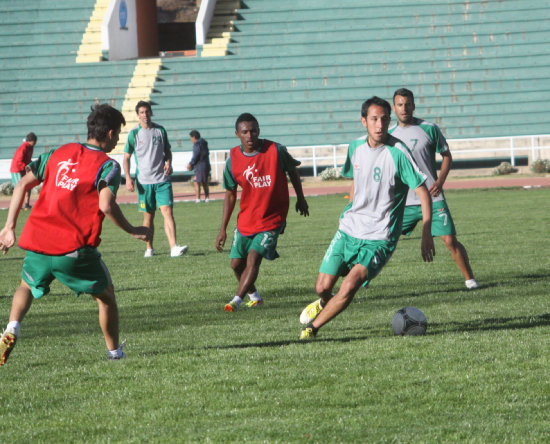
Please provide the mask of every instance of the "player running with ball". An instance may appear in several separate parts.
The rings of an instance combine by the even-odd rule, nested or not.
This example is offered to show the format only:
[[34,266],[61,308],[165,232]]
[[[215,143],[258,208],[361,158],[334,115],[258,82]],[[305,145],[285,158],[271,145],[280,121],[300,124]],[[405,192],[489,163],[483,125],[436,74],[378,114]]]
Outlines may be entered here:
[[[431,230],[432,211],[430,195],[424,183],[427,177],[418,170],[407,149],[400,141],[388,135],[391,111],[390,103],[377,97],[373,97],[362,104],[361,120],[368,134],[350,144],[343,172],[344,176],[353,178],[351,201],[341,214],[339,227],[322,261],[316,285],[316,291],[321,298],[305,307],[299,319],[305,326],[300,335],[300,340],[312,340],[320,328],[346,309],[361,286],[365,286],[377,276],[390,259],[399,239],[408,189],[414,189],[420,200],[422,209],[423,229],[421,252],[424,261],[431,262],[435,253]],[[338,291],[333,297],[332,290],[340,275],[344,278]]]

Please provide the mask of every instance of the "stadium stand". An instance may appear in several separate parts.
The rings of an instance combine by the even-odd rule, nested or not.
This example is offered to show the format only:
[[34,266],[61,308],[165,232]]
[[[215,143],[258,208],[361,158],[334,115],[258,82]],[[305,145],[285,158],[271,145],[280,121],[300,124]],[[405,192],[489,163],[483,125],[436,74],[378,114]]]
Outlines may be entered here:
[[[550,41],[550,11],[545,0],[518,1],[398,0],[374,6],[361,0],[310,0],[303,2],[284,0],[219,0],[208,43],[198,49],[199,57],[167,57],[161,60],[161,70],[148,72],[155,118],[167,128],[175,151],[190,150],[189,129],[198,128],[214,150],[234,146],[234,118],[244,110],[258,115],[263,135],[291,146],[342,144],[364,133],[358,117],[361,103],[373,94],[390,100],[394,90],[404,86],[414,90],[417,100],[417,115],[438,123],[449,139],[548,134],[549,107]],[[46,2],[47,1],[0,2],[0,107],[4,117],[0,134],[0,159],[8,159],[30,129],[39,135],[39,147],[53,147],[68,140],[82,139],[83,121],[92,103],[105,101],[122,108],[137,61],[76,63],[76,55],[94,7],[94,0]]]

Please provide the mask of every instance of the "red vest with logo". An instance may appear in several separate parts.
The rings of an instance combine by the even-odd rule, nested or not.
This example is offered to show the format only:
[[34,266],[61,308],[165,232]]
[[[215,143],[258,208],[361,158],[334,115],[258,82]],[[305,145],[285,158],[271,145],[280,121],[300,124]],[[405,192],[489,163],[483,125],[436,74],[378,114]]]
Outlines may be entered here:
[[240,233],[247,236],[279,228],[286,220],[289,204],[289,193],[286,175],[280,166],[276,143],[268,140],[263,140],[262,146],[254,156],[245,156],[238,145],[230,151],[232,172],[233,176],[242,189],[237,226]]
[[99,209],[99,194],[97,188],[101,167],[110,159],[104,152],[89,149],[78,143],[71,143],[62,146],[52,153],[45,168],[43,185],[38,199],[25,225],[19,241],[19,246],[24,249],[47,255],[63,255],[74,251],[85,246],[96,247],[101,243],[100,235],[104,215]]

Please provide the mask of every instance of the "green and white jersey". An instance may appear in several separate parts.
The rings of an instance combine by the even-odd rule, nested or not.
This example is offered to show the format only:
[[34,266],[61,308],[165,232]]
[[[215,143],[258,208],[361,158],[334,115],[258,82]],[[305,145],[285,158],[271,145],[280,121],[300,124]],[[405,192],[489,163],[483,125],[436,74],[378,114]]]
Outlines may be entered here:
[[161,126],[153,122],[150,129],[142,128],[139,124],[129,132],[127,141],[124,151],[125,153],[134,154],[134,158],[136,163],[136,177],[141,184],[156,184],[169,181],[169,176],[165,176],[164,169],[165,161],[166,157],[165,152],[170,151],[171,147],[167,135],[166,130]]
[[[413,122],[409,125],[405,127],[398,126],[397,124],[388,130],[390,134],[403,142],[408,147],[412,154],[414,160],[422,172],[427,176],[426,185],[428,189],[434,184],[437,179],[436,163],[435,154],[440,153],[447,152],[449,148],[445,138],[441,132],[437,125],[417,118],[413,118]],[[420,205],[420,200],[411,188],[409,192],[406,205]],[[432,196],[433,202],[445,200],[443,192],[439,196],[435,197]]]
[[344,210],[341,216],[339,229],[351,236],[358,239],[397,242],[401,234],[401,230],[406,198],[409,188],[413,190],[422,184],[427,177],[418,169],[406,147],[392,136],[388,136],[386,144],[376,148],[371,148],[368,144],[366,136],[356,140],[349,145],[347,158],[342,173],[346,177],[353,178],[354,184],[354,193],[353,200]]

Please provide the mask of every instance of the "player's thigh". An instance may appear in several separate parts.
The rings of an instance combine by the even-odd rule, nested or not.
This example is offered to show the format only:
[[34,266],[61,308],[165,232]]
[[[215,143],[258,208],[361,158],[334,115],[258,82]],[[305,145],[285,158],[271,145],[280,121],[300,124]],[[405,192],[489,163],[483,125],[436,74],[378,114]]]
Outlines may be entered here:
[[171,182],[165,182],[154,185],[155,196],[155,200],[158,207],[162,209],[162,207],[173,207],[173,188]]
[[456,235],[456,229],[451,214],[447,205],[445,201],[441,201],[433,203],[432,226],[432,235],[436,237],[451,235],[451,236]]
[[270,260],[274,260],[279,256],[276,250],[277,243],[281,228],[278,229],[259,233],[249,236],[243,236],[236,228],[234,235],[230,256],[231,259],[238,258],[247,258],[249,254],[252,250],[259,254],[263,258]]
[[72,290],[77,294],[84,293],[88,293],[94,295],[104,292],[108,286],[112,285],[110,274],[99,253],[96,248],[84,247],[69,255],[53,257],[53,261],[52,272],[57,279]]
[[418,222],[422,220],[422,213],[420,205],[412,205],[410,206],[406,206],[404,212],[403,217],[402,234],[409,236],[416,226]]
[[384,241],[375,241],[365,240],[357,250],[356,257],[354,261],[355,264],[361,264],[366,270],[366,275],[362,285],[367,286],[369,282],[377,276],[388,262],[392,255],[395,248],[395,244]]
[[278,239],[281,229],[267,231],[256,234],[253,238],[250,246],[249,251],[255,251],[260,256],[268,260],[274,260],[279,256],[276,250]]
[[138,207],[139,211],[154,214],[157,208],[157,204],[155,194],[154,185],[144,184],[139,183],[136,179],[136,188],[138,196]]
[[346,260],[345,253],[348,235],[340,231],[337,231],[334,236],[326,251],[320,266],[319,273],[323,273],[329,275],[338,277],[347,275],[352,265]]
[[29,251],[27,251],[23,264],[22,273],[22,280],[30,287],[33,297],[37,299],[49,293],[51,283],[55,278],[52,272],[52,256],[45,255]]

